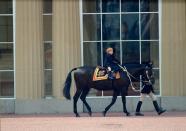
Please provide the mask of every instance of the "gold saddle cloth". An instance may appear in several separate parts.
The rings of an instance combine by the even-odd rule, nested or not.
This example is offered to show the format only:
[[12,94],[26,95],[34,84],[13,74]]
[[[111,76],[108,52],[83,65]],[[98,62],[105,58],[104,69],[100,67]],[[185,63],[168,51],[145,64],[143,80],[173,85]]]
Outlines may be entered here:
[[[95,69],[93,76],[93,81],[106,80],[108,79],[108,73],[106,68],[99,66],[98,65]],[[118,72],[116,73],[114,73],[115,79],[119,79],[120,77],[120,73]]]

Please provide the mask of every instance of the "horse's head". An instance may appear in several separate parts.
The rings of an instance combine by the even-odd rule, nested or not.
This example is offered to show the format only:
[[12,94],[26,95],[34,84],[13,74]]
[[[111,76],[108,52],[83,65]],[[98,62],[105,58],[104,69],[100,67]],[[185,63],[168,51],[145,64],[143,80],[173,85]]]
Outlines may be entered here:
[[147,80],[147,78],[149,78],[154,79],[153,66],[152,62],[149,62],[141,64],[137,63],[130,63],[122,65],[125,66],[129,72],[133,77],[132,76],[132,81],[139,81],[140,77],[141,76]]

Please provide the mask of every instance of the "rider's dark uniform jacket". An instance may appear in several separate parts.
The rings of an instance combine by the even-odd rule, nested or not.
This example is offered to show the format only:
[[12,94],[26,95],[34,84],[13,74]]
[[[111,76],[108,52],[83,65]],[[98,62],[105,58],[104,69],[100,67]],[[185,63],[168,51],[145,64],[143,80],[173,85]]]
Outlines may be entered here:
[[106,54],[104,62],[104,67],[111,67],[111,70],[115,72],[120,71],[121,70],[119,66],[117,65],[120,64],[119,60],[118,60],[114,57],[114,53],[113,55],[107,54]]

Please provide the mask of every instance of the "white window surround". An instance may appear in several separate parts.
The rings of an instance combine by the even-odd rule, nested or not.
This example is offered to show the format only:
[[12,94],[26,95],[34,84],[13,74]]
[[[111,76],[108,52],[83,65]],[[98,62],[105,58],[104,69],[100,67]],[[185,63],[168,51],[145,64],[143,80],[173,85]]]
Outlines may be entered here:
[[[46,66],[44,62],[44,99],[50,99],[54,97],[52,96],[52,92],[51,92],[51,95],[47,95],[45,94],[45,88],[46,88],[46,85],[45,85],[45,78],[46,78],[45,72],[46,73],[46,70],[48,72],[48,71],[51,71],[51,74],[53,70],[52,68],[47,68],[45,67]],[[43,41],[43,46],[45,48],[45,44],[52,44],[53,43],[53,40],[49,40],[49,41],[47,41],[45,40]],[[53,16],[53,13],[44,13],[44,10],[42,15],[43,15],[43,19],[44,19],[44,16]],[[45,62],[45,56],[44,57],[43,59],[44,59]],[[43,0],[43,3],[46,2]],[[43,25],[44,26],[44,25]],[[45,53],[45,52],[44,52]],[[44,55],[45,55],[45,54]],[[52,80],[51,80],[52,81]],[[51,88],[52,88],[52,87]]]
[[0,70],[1,72],[12,71],[14,72],[14,96],[10,97],[1,97],[0,99],[16,99],[16,82],[15,79],[16,81],[15,76],[16,76],[15,73],[16,73],[15,70],[15,59],[16,57],[15,56],[16,54],[15,49],[16,45],[15,47],[16,43],[15,44],[16,39],[15,34],[16,30],[15,32],[16,28],[16,22],[15,24],[16,20],[16,2],[15,4],[16,0],[12,0],[12,7],[13,11],[12,14],[0,14],[0,16],[12,16],[13,18],[13,41],[11,42],[0,42],[0,44],[8,43],[9,44],[13,44],[13,67],[14,69],[12,70]]

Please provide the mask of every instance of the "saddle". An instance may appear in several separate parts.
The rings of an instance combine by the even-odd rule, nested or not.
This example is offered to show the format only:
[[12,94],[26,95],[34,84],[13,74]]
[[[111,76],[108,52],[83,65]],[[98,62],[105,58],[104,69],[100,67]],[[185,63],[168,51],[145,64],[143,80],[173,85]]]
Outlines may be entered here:
[[[97,66],[95,69],[93,76],[93,81],[106,80],[108,79],[108,72],[106,68],[105,67]],[[119,79],[120,77],[120,73],[118,72],[114,74],[115,78],[115,79]]]

